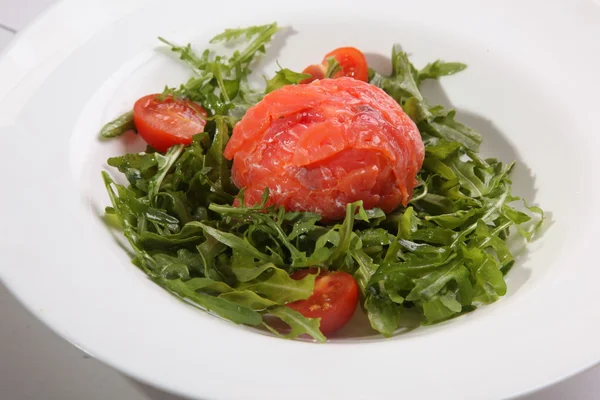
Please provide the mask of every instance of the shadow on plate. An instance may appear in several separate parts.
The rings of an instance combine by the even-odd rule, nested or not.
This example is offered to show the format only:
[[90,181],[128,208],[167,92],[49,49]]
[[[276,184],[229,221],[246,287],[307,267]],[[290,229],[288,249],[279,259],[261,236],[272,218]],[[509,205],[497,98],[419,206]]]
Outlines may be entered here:
[[[273,37],[268,50],[260,59],[260,64],[265,65],[269,63],[277,61],[282,49],[284,48],[289,37],[297,33],[291,26],[284,26],[279,28],[277,34]],[[269,77],[274,71],[265,71]]]
[[387,76],[392,73],[391,61],[390,57],[377,53],[364,53],[366,60],[367,58],[367,63],[370,68],[372,68],[379,73]]

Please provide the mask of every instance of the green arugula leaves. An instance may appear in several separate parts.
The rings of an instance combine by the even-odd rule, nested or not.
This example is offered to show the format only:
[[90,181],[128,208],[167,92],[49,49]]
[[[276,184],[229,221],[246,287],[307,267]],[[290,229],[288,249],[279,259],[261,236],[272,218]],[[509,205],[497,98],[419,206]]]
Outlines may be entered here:
[[286,68],[281,68],[280,66],[280,70],[276,72],[273,78],[266,80],[266,86],[265,93],[269,93],[274,90],[278,89],[283,86],[291,84],[297,84],[303,80],[312,77],[308,74],[298,73]]
[[481,137],[477,132],[455,120],[455,110],[444,110],[442,106],[430,107],[422,96],[419,87],[422,82],[427,79],[436,79],[442,76],[451,75],[466,69],[466,64],[451,62],[443,62],[439,60],[429,64],[419,71],[411,64],[406,53],[402,51],[397,45],[392,48],[392,76],[383,76],[374,71],[370,70],[370,83],[383,89],[401,105],[405,111],[417,125],[425,141],[430,136],[441,138],[449,142],[458,142],[471,151],[477,152],[482,141]]
[[136,129],[133,120],[133,113],[134,112],[130,111],[123,114],[112,121],[108,123],[101,129],[100,134],[101,138],[113,138],[121,135],[125,133],[126,131]]
[[[379,209],[365,210],[360,202],[349,204],[343,222],[324,224],[318,214],[265,207],[268,190],[261,205],[249,207],[230,205],[244,196],[231,182],[231,164],[222,154],[237,119],[265,94],[248,88],[249,66],[277,31],[276,24],[228,30],[211,40],[243,46],[230,57],[216,56],[207,51],[198,56],[190,48],[167,43],[194,72],[194,76],[179,88],[167,88],[164,93],[198,102],[211,112],[205,132],[195,136],[190,146],[173,146],[164,155],[153,151],[110,158],[107,162],[126,177],[128,186],[117,184],[105,171],[102,176],[112,205],[105,210],[113,225],[122,229],[135,254],[133,262],[154,281],[175,295],[231,321],[259,327],[291,339],[306,334],[321,342],[326,341],[319,329],[319,320],[306,318],[284,304],[308,298],[314,290],[315,274],[296,281],[289,276],[297,269],[315,266],[325,270],[342,270],[353,274],[360,286],[362,306],[374,330],[387,337],[404,328],[440,322],[473,310],[479,304],[492,303],[507,292],[504,277],[515,261],[505,241],[512,230],[531,241],[545,216],[540,208],[527,205],[511,193],[510,173],[513,165],[479,156],[480,135],[455,119],[455,112],[427,104],[418,87],[425,80],[453,74],[467,68],[464,64],[435,61],[419,71],[410,62],[406,54],[394,46],[392,53],[393,72],[389,77],[370,71],[370,83],[383,89],[399,103],[418,126],[426,147],[425,160],[411,204],[386,215]],[[266,84],[266,93],[289,84],[296,84],[308,76],[282,67]],[[104,127],[102,136],[113,137],[131,128],[131,117],[128,113]],[[327,74],[333,74],[340,65],[330,60]]]
[[[179,54],[181,60],[188,64],[195,74],[188,82],[178,88],[166,88],[162,95],[171,95],[188,99],[200,103],[212,115],[230,116],[238,119],[245,113],[246,109],[260,100],[264,94],[250,88],[248,77],[251,72],[250,66],[261,53],[265,53],[266,47],[278,29],[277,23],[236,29],[229,29],[211,39],[210,43],[226,43],[238,46],[230,57],[215,55],[207,49],[199,57],[194,53],[189,44],[184,47],[173,44],[162,38],[158,39],[170,46],[172,51]],[[267,83],[265,94],[285,84],[297,83],[302,79],[299,74],[287,69],[282,69],[271,82]]]

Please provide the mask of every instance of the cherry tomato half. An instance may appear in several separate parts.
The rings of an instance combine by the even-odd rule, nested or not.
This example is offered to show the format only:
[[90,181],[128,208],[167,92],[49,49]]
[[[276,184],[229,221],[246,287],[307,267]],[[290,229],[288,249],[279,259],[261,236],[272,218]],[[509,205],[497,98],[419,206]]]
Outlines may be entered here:
[[323,79],[325,76],[326,71],[326,67],[322,64],[312,64],[305,68],[302,72],[304,74],[308,74],[313,76],[311,78],[307,78],[301,81],[300,80],[300,84],[306,84],[318,79]]
[[[321,318],[320,325],[320,329],[323,334],[327,336],[335,332],[344,326],[351,318],[354,313],[358,303],[359,293],[358,285],[352,275],[345,272],[335,271],[337,272],[322,272],[315,280],[314,292],[308,299],[296,301],[285,305],[299,312],[307,318]],[[290,276],[294,279],[301,279],[309,273],[316,273],[316,269],[312,268],[311,269],[298,271]]]
[[207,113],[200,105],[187,100],[176,100],[171,97],[167,97],[161,102],[158,94],[152,94],[143,97],[135,102],[133,112],[134,123],[139,134],[147,143],[158,151],[164,152],[170,147],[176,144],[190,144],[194,135],[204,131]]
[[303,84],[309,83],[315,80],[324,78],[327,70],[329,58],[335,58],[340,65],[341,70],[334,74],[331,78],[349,77],[366,82],[368,81],[368,66],[367,61],[363,53],[359,50],[353,47],[342,47],[329,52],[324,58],[321,64],[316,64],[310,65],[303,70],[303,73],[312,75],[312,78],[303,79],[300,83]]
[[359,50],[353,47],[342,47],[332,51],[325,56],[323,60],[323,65],[327,66],[328,62],[327,60],[332,57],[336,59],[342,69],[332,76],[332,78],[347,77],[351,77],[366,82],[368,81],[368,67],[366,59],[363,53]]

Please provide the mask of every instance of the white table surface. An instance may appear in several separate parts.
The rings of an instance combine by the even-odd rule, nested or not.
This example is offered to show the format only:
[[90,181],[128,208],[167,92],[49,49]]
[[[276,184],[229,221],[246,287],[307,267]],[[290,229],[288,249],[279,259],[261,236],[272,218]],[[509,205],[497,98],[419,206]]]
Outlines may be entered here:
[[[0,399],[11,400],[72,400],[100,400],[110,399],[143,400],[183,400],[182,398],[161,391],[127,377],[113,369],[95,360],[53,333],[50,329],[37,320],[15,300],[0,282]],[[530,395],[521,398],[518,400],[600,400],[600,366],[560,383]],[[0,0],[0,50],[11,40],[13,36],[54,0]]]

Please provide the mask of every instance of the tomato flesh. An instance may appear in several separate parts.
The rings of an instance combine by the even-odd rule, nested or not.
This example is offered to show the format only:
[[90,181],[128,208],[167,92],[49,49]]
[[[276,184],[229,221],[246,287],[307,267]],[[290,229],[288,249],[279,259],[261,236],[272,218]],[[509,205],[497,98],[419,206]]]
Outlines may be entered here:
[[[296,301],[285,305],[299,312],[307,318],[321,318],[320,325],[320,329],[323,334],[327,336],[332,334],[344,326],[352,317],[358,304],[359,292],[358,286],[354,278],[349,273],[337,271],[335,272],[322,272],[315,280],[314,292],[308,299]],[[309,273],[316,273],[316,269],[312,269],[298,271],[290,276],[294,279],[301,279]]]
[[170,147],[177,144],[190,144],[194,135],[204,131],[207,113],[200,105],[187,100],[177,100],[170,96],[161,101],[158,94],[151,94],[138,99],[134,105],[133,113],[134,123],[139,134],[147,143],[158,151],[164,152]]
[[327,66],[327,60],[333,56],[339,64],[342,69],[332,76],[332,78],[349,77],[366,82],[368,81],[368,67],[366,59],[363,53],[359,50],[353,47],[343,47],[334,50],[326,55],[323,60],[323,64]]
[[313,64],[305,68],[302,72],[304,74],[308,74],[312,76],[311,78],[307,78],[301,81],[300,80],[300,84],[306,84],[319,79],[323,79],[325,76],[326,71],[326,67],[322,64]]
[[304,79],[299,83],[304,84],[310,83],[316,80],[324,79],[327,71],[329,58],[334,58],[339,64],[341,69],[330,78],[351,77],[368,83],[368,66],[366,58],[361,51],[353,47],[341,47],[329,52],[323,59],[322,63],[310,65],[303,70],[303,73],[312,75],[312,77]]

